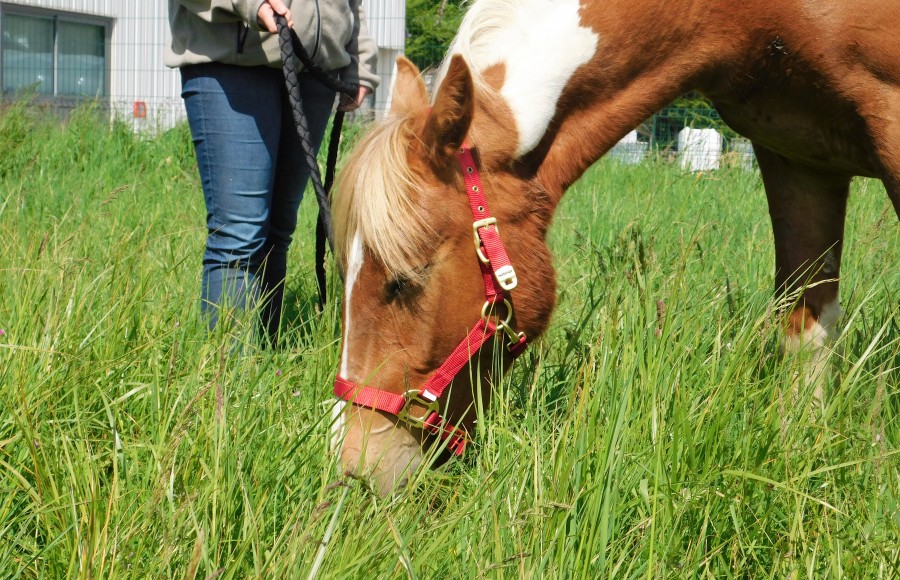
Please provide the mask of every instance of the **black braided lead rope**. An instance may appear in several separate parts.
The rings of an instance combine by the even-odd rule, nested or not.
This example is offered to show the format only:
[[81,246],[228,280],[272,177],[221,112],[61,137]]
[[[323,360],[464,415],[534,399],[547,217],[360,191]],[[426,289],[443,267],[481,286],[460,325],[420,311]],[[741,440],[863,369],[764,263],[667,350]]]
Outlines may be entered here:
[[[275,16],[280,36],[286,40],[283,29],[287,28],[292,47],[297,57],[303,65],[306,71],[310,73],[320,82],[329,88],[339,93],[343,93],[355,99],[357,94],[358,86],[354,84],[347,83],[325,70],[313,60],[301,42],[295,31],[287,27],[287,23],[284,17],[276,14]],[[284,61],[284,48],[282,48],[282,56]]]
[[[326,172],[324,186],[326,194],[329,198],[335,178],[337,160],[344,117],[344,111],[337,111],[332,122],[326,165]],[[318,291],[320,311],[324,306],[326,301],[325,250],[327,235],[324,222],[320,215],[317,221],[316,229],[315,260],[315,273]],[[343,278],[342,273],[338,272]]]
[[315,193],[319,209],[316,228],[315,271],[320,307],[324,306],[327,298],[325,279],[325,242],[334,253],[333,231],[329,195],[333,184],[341,129],[343,124],[344,113],[338,110],[333,121],[326,167],[326,179],[323,185],[315,152],[310,137],[310,131],[302,107],[296,56],[303,64],[306,71],[327,87],[337,92],[344,93],[355,99],[358,88],[354,85],[342,81],[329,73],[313,62],[294,31],[288,25],[284,16],[275,14],[285,80],[293,116]]

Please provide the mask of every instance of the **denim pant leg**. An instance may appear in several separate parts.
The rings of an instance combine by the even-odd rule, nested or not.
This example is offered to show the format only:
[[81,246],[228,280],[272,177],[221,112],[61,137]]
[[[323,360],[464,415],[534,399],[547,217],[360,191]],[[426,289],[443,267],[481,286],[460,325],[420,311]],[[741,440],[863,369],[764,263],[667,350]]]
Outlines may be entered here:
[[[288,249],[297,223],[297,211],[304,190],[309,180],[309,171],[294,121],[289,99],[286,94],[283,100],[282,127],[270,215],[270,230],[264,248],[267,259],[261,289],[270,298],[265,304],[262,314],[270,339],[276,341],[282,313]],[[335,93],[310,76],[300,74],[300,90],[304,113],[309,128],[311,142],[317,154],[319,149],[335,102]],[[300,234],[311,238],[315,235],[315,229]]]
[[[183,95],[194,142],[207,211],[207,241],[204,255],[201,306],[212,328],[217,324],[221,307],[228,306],[240,309],[255,306],[258,299],[263,297],[264,319],[274,341],[280,315],[287,254],[307,176],[303,160],[293,149],[299,148],[280,70],[263,67],[239,67],[213,63],[182,68]],[[312,138],[318,146],[334,102],[334,93],[318,91],[317,82],[309,98],[304,99],[304,108],[309,110],[310,124],[322,129]]]

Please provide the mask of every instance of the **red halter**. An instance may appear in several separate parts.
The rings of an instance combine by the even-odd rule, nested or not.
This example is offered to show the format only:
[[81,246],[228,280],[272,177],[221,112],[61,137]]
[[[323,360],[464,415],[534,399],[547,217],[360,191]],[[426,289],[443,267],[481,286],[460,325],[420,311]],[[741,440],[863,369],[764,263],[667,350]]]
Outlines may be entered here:
[[[440,415],[438,401],[446,388],[480,348],[500,330],[507,337],[506,347],[516,359],[527,347],[527,338],[524,333],[515,331],[510,325],[514,310],[504,294],[517,286],[516,275],[499,235],[496,218],[490,215],[479,174],[470,148],[464,146],[459,151],[457,159],[462,169],[473,218],[474,243],[484,281],[485,299],[481,318],[445,361],[419,389],[399,394],[352,382],[337,376],[334,383],[334,393],[337,397],[357,405],[396,415],[399,420],[413,427],[422,429],[447,441],[447,448],[456,455],[461,455],[470,439],[466,430],[451,424]],[[504,320],[492,318],[493,307],[501,303],[505,305],[507,314]],[[422,413],[412,413],[411,404],[423,407]]]

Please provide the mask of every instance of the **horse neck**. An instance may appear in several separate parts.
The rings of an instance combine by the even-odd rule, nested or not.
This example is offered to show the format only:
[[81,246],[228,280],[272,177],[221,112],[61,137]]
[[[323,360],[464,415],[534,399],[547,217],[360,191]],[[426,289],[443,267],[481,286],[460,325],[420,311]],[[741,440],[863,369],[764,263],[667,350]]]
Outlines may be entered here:
[[[591,165],[631,130],[675,98],[694,88],[702,88],[703,76],[716,67],[726,65],[738,52],[743,40],[736,28],[734,7],[725,10],[726,0],[708,0],[704,2],[689,0],[605,0],[583,3],[580,14],[581,25],[598,36],[593,56],[573,72],[551,111],[551,119],[538,143],[526,152],[510,152],[522,174],[535,176],[545,190],[558,198]],[[488,101],[476,115],[473,132],[483,136],[494,135],[498,151],[516,139],[510,133],[508,116],[516,119],[515,104],[508,108],[505,120],[504,108]],[[533,52],[522,51],[509,58],[534,59]],[[533,87],[542,87],[545,80],[538,75],[532,81]],[[545,70],[547,75],[559,75],[558,71],[548,66]],[[506,70],[515,69],[517,63],[506,64]],[[541,71],[539,67],[530,66],[529,70]]]

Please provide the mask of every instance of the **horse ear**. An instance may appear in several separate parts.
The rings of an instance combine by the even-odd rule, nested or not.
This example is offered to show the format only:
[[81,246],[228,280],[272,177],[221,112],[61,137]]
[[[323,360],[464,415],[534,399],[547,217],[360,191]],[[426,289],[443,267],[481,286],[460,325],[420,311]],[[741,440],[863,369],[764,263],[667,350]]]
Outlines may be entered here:
[[428,105],[428,98],[427,89],[418,68],[411,61],[400,55],[396,60],[397,74],[391,98],[391,104],[389,114],[401,116]]
[[459,55],[454,55],[443,81],[438,89],[432,109],[426,121],[422,136],[422,140],[433,164],[437,167],[445,167],[454,159],[468,132],[474,113],[474,85],[470,70],[464,59]]

